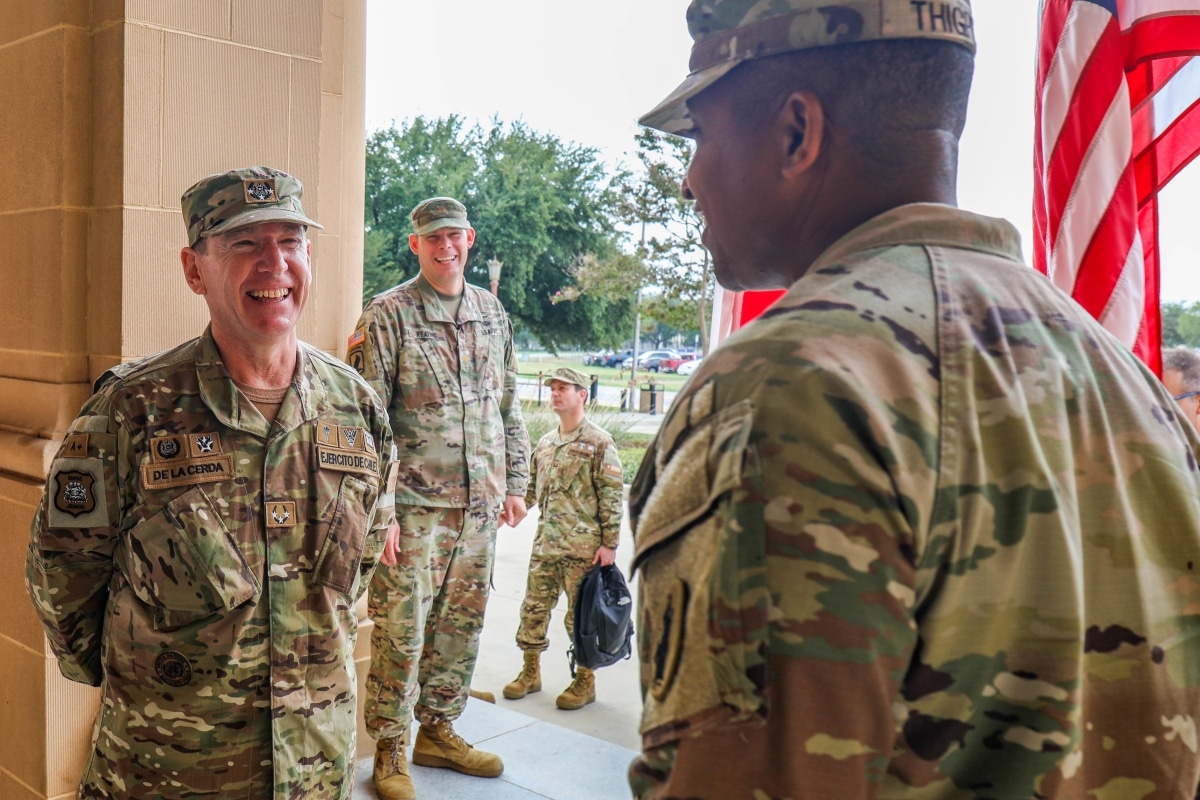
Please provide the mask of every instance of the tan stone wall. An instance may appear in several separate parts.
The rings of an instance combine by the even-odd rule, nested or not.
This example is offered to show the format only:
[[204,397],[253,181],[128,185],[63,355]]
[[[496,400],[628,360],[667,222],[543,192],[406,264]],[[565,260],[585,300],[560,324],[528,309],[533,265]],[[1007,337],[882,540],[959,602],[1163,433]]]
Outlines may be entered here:
[[182,280],[177,253],[186,242],[177,199],[198,177],[237,166],[265,164],[287,170],[306,183],[305,210],[326,227],[314,235],[314,288],[301,323],[301,338],[338,353],[360,309],[363,201],[365,0],[0,0],[0,375],[0,799],[71,797],[87,751],[97,692],[61,679],[22,586],[29,523],[50,458],[96,377],[108,366],[155,352],[198,334],[208,319],[201,299],[191,294]]

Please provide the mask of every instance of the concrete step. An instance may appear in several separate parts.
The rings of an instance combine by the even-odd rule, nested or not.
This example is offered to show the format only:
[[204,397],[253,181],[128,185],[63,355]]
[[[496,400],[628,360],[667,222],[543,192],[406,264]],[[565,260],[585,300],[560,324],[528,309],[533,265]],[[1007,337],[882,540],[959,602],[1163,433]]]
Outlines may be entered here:
[[[501,756],[505,765],[505,772],[495,780],[469,777],[447,769],[426,768],[414,765],[410,767],[419,800],[629,800],[630,792],[626,777],[628,766],[636,754],[633,750],[498,706],[471,699],[464,714],[455,724],[456,731],[473,745]],[[372,759],[361,759],[356,767],[353,800],[376,800],[372,779]],[[587,714],[588,708],[562,713]]]

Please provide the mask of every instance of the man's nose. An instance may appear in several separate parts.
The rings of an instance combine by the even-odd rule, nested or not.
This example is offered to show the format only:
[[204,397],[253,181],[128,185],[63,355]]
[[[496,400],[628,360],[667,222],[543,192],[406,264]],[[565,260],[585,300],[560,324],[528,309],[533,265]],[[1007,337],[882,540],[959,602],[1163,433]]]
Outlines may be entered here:
[[696,199],[690,188],[688,178],[685,176],[681,183],[681,194],[685,200],[693,201]]

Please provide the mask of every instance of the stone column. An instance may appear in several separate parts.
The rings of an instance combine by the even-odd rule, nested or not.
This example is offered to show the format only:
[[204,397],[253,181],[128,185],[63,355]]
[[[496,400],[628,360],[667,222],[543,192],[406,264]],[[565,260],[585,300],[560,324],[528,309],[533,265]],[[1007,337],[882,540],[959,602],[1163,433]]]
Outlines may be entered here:
[[54,452],[96,377],[110,365],[144,356],[200,334],[207,319],[203,303],[183,283],[178,253],[186,242],[178,201],[183,190],[201,176],[239,166],[264,164],[284,169],[305,182],[305,210],[326,227],[313,236],[314,287],[301,323],[301,338],[339,355],[360,309],[364,166],[365,0],[0,0],[0,798],[13,800],[73,797],[90,741],[98,692],[61,679],[24,589],[23,572],[30,520]]

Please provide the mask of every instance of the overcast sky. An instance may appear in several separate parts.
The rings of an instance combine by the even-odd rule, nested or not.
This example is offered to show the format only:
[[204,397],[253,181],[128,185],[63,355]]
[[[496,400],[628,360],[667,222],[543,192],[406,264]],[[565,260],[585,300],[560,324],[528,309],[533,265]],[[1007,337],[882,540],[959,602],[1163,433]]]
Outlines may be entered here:
[[[553,133],[565,140],[600,149],[608,160],[631,162],[637,118],[660,100],[685,77],[691,41],[684,22],[687,0],[607,0],[602,4],[541,0],[440,0],[436,4],[403,0],[368,0],[367,125],[369,131],[421,114],[434,118],[456,113],[471,121],[522,120],[536,130]],[[974,0],[978,51],[975,82],[960,161],[959,202],[965,208],[1010,220],[1020,229],[1027,260],[1031,230],[1034,43],[1036,34],[1037,0]],[[1167,188],[1161,201],[1163,300],[1200,301],[1200,225],[1194,218],[1200,191],[1200,171],[1193,165]]]

